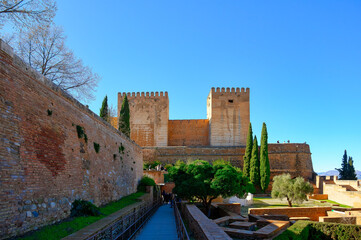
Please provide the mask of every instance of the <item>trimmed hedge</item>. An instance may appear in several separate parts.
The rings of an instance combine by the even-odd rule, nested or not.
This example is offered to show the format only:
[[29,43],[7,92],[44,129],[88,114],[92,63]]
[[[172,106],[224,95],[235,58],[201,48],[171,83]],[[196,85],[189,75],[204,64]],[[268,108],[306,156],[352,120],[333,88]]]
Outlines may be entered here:
[[138,191],[142,191],[144,192],[146,188],[146,186],[156,186],[156,184],[154,180],[154,179],[151,178],[147,176],[143,176],[143,177],[140,181],[138,185],[137,191],[138,189]]
[[310,221],[298,221],[286,230],[280,235],[273,239],[278,240],[303,240],[307,239],[318,240],[332,240],[336,239],[341,240],[352,240],[361,239],[361,226],[355,225],[335,223],[314,222]]

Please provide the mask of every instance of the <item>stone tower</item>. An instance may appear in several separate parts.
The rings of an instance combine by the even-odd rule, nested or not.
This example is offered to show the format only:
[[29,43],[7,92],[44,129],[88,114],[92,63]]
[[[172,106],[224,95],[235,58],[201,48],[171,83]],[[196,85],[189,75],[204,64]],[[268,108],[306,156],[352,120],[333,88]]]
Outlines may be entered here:
[[210,126],[210,132],[209,137],[211,146],[242,146],[246,145],[246,140],[250,121],[249,88],[245,89],[235,88],[229,89],[231,88],[212,88],[207,99],[207,116]]
[[126,94],[129,102],[130,113],[130,119],[131,139],[141,146],[167,146],[168,138],[169,101],[167,92],[148,92],[136,93],[131,93],[118,93],[118,119],[124,96]]

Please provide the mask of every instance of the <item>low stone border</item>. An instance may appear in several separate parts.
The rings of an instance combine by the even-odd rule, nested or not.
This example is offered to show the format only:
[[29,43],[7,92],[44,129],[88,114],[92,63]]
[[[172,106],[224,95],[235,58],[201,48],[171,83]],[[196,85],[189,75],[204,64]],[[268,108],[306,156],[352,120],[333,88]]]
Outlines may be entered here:
[[203,213],[197,206],[189,204],[184,204],[182,208],[184,212],[185,217],[188,221],[190,229],[191,229],[194,234],[194,238],[196,239],[203,240],[232,240],[219,226],[206,216]]

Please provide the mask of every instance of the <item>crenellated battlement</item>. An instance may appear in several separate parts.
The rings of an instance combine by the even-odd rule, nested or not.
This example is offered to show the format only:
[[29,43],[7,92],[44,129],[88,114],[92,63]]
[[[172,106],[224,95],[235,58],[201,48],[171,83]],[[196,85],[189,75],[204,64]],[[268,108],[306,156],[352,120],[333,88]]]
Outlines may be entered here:
[[236,93],[245,94],[249,94],[250,90],[249,88],[232,88],[226,87],[228,88],[221,87],[223,88],[217,87],[218,88],[212,87],[211,90],[212,94],[217,94],[221,93],[219,94],[226,93]]
[[168,98],[168,93],[166,90],[165,92],[162,91],[158,92],[127,92],[129,93],[124,92],[122,93],[118,93],[118,97],[123,98],[126,94],[128,98],[141,98],[139,97],[148,98],[155,98],[153,97],[162,98]]

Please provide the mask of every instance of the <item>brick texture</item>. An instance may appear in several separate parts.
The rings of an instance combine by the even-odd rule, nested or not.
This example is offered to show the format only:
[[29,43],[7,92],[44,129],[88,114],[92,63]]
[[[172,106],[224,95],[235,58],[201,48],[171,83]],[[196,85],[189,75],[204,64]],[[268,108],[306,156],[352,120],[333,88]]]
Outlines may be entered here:
[[[222,159],[230,162],[235,166],[243,168],[243,156],[245,151],[245,147],[236,146],[234,147],[215,147],[207,146],[195,147],[177,146],[170,147],[145,147],[143,150],[144,161],[149,162],[158,160],[164,163],[174,163],[178,160],[184,160],[182,161],[202,159],[211,162],[215,160]],[[309,145],[305,144],[269,144],[269,154],[271,174],[271,179],[276,175],[286,173],[290,173],[293,177],[297,176],[301,176],[307,179],[313,179],[314,175],[310,150]]]
[[197,120],[169,120],[168,127],[168,146],[209,146],[209,123],[208,119],[199,119]]
[[[58,221],[68,216],[72,202],[76,199],[82,199],[91,201],[98,205],[106,204],[136,191],[137,182],[142,177],[142,151],[140,147],[101,119],[81,104],[65,93],[58,89],[12,54],[11,49],[0,40],[0,164],[1,168],[0,181],[1,185],[0,198],[0,238],[12,236]],[[82,126],[87,137],[87,142],[84,138],[78,138],[76,125]],[[94,142],[100,144],[100,152],[96,153],[94,147]],[[124,151],[119,151],[120,146],[124,146]]]

